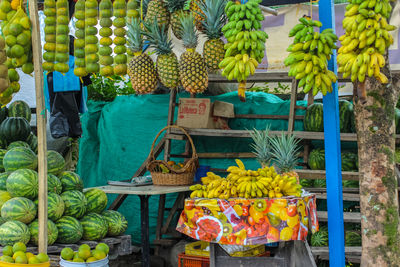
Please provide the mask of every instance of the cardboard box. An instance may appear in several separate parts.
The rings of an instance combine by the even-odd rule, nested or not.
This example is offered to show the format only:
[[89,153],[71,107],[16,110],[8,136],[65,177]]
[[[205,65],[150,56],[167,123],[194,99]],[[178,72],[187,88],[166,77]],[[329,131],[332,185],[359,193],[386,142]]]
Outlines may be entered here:
[[215,101],[214,103],[211,103],[210,99],[206,98],[197,99],[195,98],[180,98],[179,103],[179,108],[178,112],[177,125],[182,127],[193,128],[210,128],[208,129],[225,128],[227,127],[227,123],[220,123],[220,118],[234,118],[234,108],[233,104],[219,101]]

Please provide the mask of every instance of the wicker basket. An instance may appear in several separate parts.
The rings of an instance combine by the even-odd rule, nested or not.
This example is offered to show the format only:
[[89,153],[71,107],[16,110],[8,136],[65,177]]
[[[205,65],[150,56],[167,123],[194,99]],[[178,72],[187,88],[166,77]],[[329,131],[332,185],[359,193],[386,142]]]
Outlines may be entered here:
[[[162,185],[166,186],[177,185],[191,185],[193,182],[196,170],[198,166],[198,158],[195,147],[193,141],[188,133],[181,127],[175,125],[171,125],[165,127],[158,133],[153,142],[150,153],[148,157],[147,169],[150,171],[154,185]],[[170,128],[176,128],[180,130],[185,134],[191,145],[192,149],[192,157],[187,161],[183,167],[179,169],[175,169],[171,167],[168,163],[162,160],[156,160],[154,156],[154,148],[155,144],[161,133]],[[164,165],[169,171],[169,173],[165,173],[161,172],[160,168],[160,164]]]

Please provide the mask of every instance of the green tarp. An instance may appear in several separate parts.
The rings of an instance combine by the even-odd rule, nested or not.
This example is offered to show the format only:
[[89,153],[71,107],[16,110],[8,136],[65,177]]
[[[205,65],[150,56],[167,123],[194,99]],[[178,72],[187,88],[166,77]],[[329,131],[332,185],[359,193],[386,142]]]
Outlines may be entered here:
[[[78,167],[78,172],[84,181],[86,187],[105,185],[108,180],[125,180],[130,178],[147,157],[153,140],[156,135],[167,123],[169,95],[146,95],[132,96],[119,96],[112,102],[88,102],[89,111],[82,116],[82,122],[83,134],[80,140],[80,149]],[[289,113],[290,101],[284,101],[273,95],[262,93],[247,93],[247,99],[245,103],[239,102],[237,92],[233,92],[209,98],[213,101],[218,100],[233,103],[235,107],[235,114],[275,114],[283,115]],[[250,140],[230,138],[228,139],[199,137],[194,139],[195,145],[198,152],[250,152],[249,146]],[[119,209],[127,218],[129,222],[127,233],[132,235],[133,242],[140,243],[140,204],[138,196],[129,196]],[[266,125],[270,124],[272,130],[287,130],[287,120],[235,119],[230,121],[230,128],[235,129],[265,129]],[[156,221],[158,204],[158,197],[150,197],[150,233],[154,233]],[[225,168],[234,163],[233,159],[200,160],[200,165],[209,165],[215,168]],[[173,153],[183,152],[183,142],[174,141]],[[253,159],[244,161],[248,168],[258,168],[257,162]],[[167,194],[167,207],[171,207],[175,196]],[[296,121],[295,130],[303,130],[303,121]],[[306,107],[306,101],[298,101],[297,105]],[[296,115],[304,115],[304,110],[297,110]],[[116,195],[109,195],[110,204]],[[179,94],[179,97],[188,97],[188,94]]]

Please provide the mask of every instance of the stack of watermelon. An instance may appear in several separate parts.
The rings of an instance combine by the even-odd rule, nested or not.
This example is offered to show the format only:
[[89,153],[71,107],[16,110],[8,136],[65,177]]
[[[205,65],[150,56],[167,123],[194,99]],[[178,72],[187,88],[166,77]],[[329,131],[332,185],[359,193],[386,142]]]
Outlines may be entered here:
[[[30,131],[29,122],[31,115],[28,105],[21,101],[14,101],[8,109],[2,108],[0,112],[0,173],[0,246],[11,245],[17,242],[38,244],[38,222],[37,217],[38,193],[37,154],[37,139]],[[124,216],[116,211],[105,211],[107,204],[107,196],[101,189],[90,189],[83,193],[83,182],[77,173],[66,171],[64,157],[55,151],[47,151],[48,181],[48,244],[51,245],[55,242],[64,243],[75,243],[81,239],[90,240],[100,240],[107,235],[114,236],[123,234],[127,227],[127,222]]]

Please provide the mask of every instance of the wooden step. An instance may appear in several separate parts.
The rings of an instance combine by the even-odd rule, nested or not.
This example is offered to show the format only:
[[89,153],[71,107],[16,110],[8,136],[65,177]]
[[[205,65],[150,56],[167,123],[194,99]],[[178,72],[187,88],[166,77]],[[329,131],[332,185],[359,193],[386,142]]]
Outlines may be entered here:
[[[360,201],[360,197],[359,194],[351,193],[343,193],[343,200],[346,201]],[[321,193],[316,193],[316,197],[317,199],[321,199],[326,200],[327,198],[327,193],[319,192]]]
[[[346,261],[353,263],[360,263],[362,247],[345,247],[345,253]],[[311,247],[311,250],[315,258],[318,258],[322,260],[329,260],[329,247]]]
[[[343,216],[344,222],[353,223],[360,223],[361,221],[361,214],[358,212],[343,212]],[[318,221],[325,222],[329,221],[328,220],[328,212],[326,211],[317,211]]]

